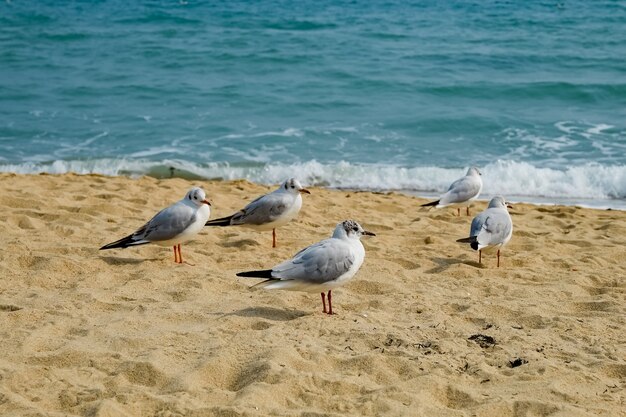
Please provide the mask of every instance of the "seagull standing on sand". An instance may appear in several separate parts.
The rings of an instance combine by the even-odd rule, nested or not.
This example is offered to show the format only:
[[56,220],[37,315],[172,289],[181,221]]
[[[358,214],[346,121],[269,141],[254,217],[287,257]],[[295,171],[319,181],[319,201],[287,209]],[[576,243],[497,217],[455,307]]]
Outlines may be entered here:
[[[237,273],[236,275],[242,277],[265,278],[266,280],[254,285],[267,289],[278,289],[311,292],[321,291],[324,313],[333,315],[331,290],[344,284],[355,275],[363,263],[365,256],[365,250],[359,238],[363,235],[375,236],[374,233],[366,231],[354,220],[347,220],[337,225],[331,238],[320,241],[300,251],[291,259],[277,265],[270,269]],[[326,295],[323,291],[327,291],[328,309],[326,307]]]
[[119,240],[103,246],[99,250],[118,248],[123,248],[151,243],[161,246],[173,246],[175,262],[183,264],[181,244],[190,240],[203,228],[210,215],[210,203],[206,198],[205,192],[200,187],[193,187],[187,193],[183,199],[162,210],[143,226],[133,233]]
[[497,249],[497,268],[500,264],[500,249],[509,242],[512,236],[513,224],[507,208],[513,208],[506,203],[504,197],[500,196],[496,196],[490,202],[487,209],[479,214],[472,220],[470,232],[470,237],[456,240],[457,242],[466,243],[470,243],[471,248],[479,251],[479,265],[481,262],[481,251],[490,252]]
[[249,227],[259,231],[272,230],[273,240],[272,247],[276,247],[276,228],[284,225],[296,217],[300,210],[302,205],[302,200],[301,193],[311,194],[310,192],[302,186],[298,180],[292,178],[285,181],[279,188],[272,192],[256,199],[239,211],[233,215],[213,220],[207,222],[205,226],[235,226],[239,225]]
[[483,184],[481,178],[481,172],[475,167],[470,167],[465,176],[453,182],[448,189],[448,191],[439,198],[439,200],[421,205],[424,207],[429,206],[435,206],[435,208],[439,208],[448,206],[457,207],[458,216],[460,216],[460,207],[465,205],[467,216],[470,215],[469,207],[472,201],[476,199],[480,194]]

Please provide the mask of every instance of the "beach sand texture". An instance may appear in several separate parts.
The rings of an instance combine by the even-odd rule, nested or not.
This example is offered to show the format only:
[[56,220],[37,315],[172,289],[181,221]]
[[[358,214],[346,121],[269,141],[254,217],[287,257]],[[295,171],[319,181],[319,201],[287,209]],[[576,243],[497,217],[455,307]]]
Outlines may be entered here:
[[[0,416],[403,416],[547,416],[626,415],[626,212],[519,204],[511,211],[515,231],[497,270],[495,254],[486,254],[480,267],[476,251],[454,241],[468,234],[471,217],[455,217],[456,209],[427,210],[417,207],[426,200],[394,193],[350,192],[312,188],[296,221],[278,230],[278,248],[271,249],[271,233],[239,228],[205,228],[195,240],[181,247],[186,264],[174,264],[172,249],[149,245],[121,250],[98,251],[99,247],[134,231],[159,210],[181,198],[193,184],[204,188],[213,204],[211,219],[230,214],[257,196],[274,188],[241,181],[216,181],[65,175],[0,175]],[[353,280],[333,293],[334,316],[322,315],[320,294],[248,289],[259,280],[236,278],[235,272],[271,267],[309,244],[330,236],[336,223],[352,217],[378,236],[364,239],[366,262]],[[485,200],[475,205],[472,215],[485,208]]]

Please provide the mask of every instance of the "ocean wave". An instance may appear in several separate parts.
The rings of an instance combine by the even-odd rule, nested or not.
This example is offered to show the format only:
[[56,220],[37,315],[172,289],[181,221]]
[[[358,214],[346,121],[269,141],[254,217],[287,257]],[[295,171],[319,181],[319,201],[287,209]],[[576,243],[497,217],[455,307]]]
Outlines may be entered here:
[[[393,190],[434,193],[444,192],[450,183],[465,173],[466,167],[450,168],[432,166],[420,167],[404,167],[389,165],[355,164],[344,162],[334,164],[312,161],[290,164],[275,164],[253,163],[230,164],[225,162],[201,164],[175,159],[152,161],[144,159],[97,159],[47,162],[0,163],[0,172],[10,172],[26,174],[48,173],[55,174],[69,173],[137,176],[146,175],[160,178],[181,177],[192,179],[243,179],[266,184],[278,183],[289,177],[297,176],[304,184],[346,189]],[[498,194],[537,198],[610,200],[615,199],[626,199],[626,165],[604,165],[592,163],[561,169],[538,167],[529,163],[506,160],[501,160],[482,167],[484,187],[483,198]]]
[[[614,98],[621,99],[626,91],[626,84],[612,83],[584,83],[562,82],[528,82],[512,83],[510,81],[505,83],[501,82],[485,82],[473,84],[432,86],[427,86],[420,89],[425,93],[443,97],[463,97],[474,98],[479,97],[496,99],[502,97],[515,97],[519,99],[560,99],[569,102],[594,103]],[[476,59],[483,59],[479,55]]]

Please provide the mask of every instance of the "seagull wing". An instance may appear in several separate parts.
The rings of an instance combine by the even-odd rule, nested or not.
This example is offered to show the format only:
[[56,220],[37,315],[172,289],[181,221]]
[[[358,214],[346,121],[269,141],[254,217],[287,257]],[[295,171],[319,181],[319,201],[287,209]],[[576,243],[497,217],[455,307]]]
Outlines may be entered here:
[[271,193],[260,197],[250,203],[243,209],[234,215],[231,220],[231,225],[240,225],[244,224],[259,225],[273,222],[283,214],[290,207],[290,196],[283,193]]
[[440,199],[440,205],[447,205],[457,203],[462,203],[476,196],[480,193],[482,186],[482,182],[479,177],[473,176],[466,176],[457,180],[451,184],[448,190]]
[[355,261],[355,257],[347,243],[339,239],[330,238],[317,243],[310,246],[297,253],[293,258],[278,265],[272,268],[272,276],[274,279],[287,280],[297,280],[312,284],[321,284],[332,281],[338,278],[348,272]]
[[[508,214],[503,210],[493,210],[489,209],[482,213],[484,215],[481,220],[480,229],[481,230],[474,230],[474,222],[472,222],[472,236],[476,236],[478,242],[480,247],[492,246],[505,243],[512,230],[512,223]],[[475,227],[478,229],[478,223]]]
[[196,219],[196,211],[192,208],[182,203],[177,203],[160,211],[150,220],[147,223],[132,234],[132,238],[138,241],[143,240],[152,242],[157,241],[164,241],[172,239],[180,234],[192,224]]

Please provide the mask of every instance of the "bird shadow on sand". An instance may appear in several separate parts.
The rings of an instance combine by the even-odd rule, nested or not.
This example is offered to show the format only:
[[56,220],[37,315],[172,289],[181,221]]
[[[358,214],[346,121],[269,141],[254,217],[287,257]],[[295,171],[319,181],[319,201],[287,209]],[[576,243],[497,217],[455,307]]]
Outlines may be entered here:
[[147,261],[157,261],[157,258],[146,259],[126,258],[110,256],[100,256],[100,259],[110,265],[133,265],[140,264]]
[[226,315],[234,315],[244,317],[257,317],[275,321],[291,321],[307,315],[310,315],[311,313],[298,310],[287,310],[270,307],[250,307],[235,311]]
[[435,267],[425,271],[427,273],[438,273],[442,272],[446,270],[450,267],[457,264],[463,264],[474,267],[479,268],[484,268],[484,266],[475,261],[471,261],[463,259],[449,258],[433,258],[432,261],[438,265]]

